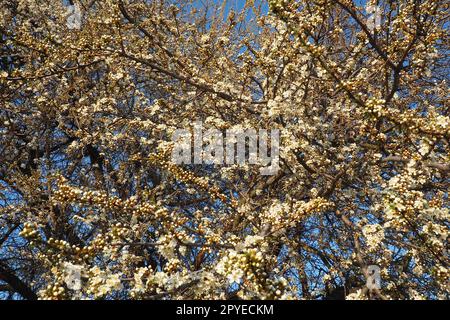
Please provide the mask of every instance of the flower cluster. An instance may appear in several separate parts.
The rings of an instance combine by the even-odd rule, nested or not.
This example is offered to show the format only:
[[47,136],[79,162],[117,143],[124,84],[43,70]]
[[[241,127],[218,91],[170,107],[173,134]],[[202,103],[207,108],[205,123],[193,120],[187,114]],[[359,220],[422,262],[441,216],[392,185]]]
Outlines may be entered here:
[[254,247],[263,242],[262,237],[247,236],[244,245],[243,249],[239,251],[231,250],[225,253],[221,258],[216,267],[218,273],[226,277],[229,283],[244,284],[247,282],[252,285],[248,288],[255,297],[265,299],[275,299],[286,298],[285,291],[288,285],[286,279],[282,278],[275,278],[271,277],[268,267],[269,262],[262,251]]

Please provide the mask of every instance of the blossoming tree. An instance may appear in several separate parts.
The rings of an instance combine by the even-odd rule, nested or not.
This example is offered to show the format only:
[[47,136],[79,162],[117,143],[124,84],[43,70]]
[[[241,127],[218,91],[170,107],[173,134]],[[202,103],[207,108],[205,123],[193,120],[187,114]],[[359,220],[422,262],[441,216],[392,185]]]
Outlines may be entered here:
[[[448,5],[443,1],[426,0],[366,1],[336,0],[300,0],[242,1],[240,8],[231,7],[228,2],[202,1],[81,0],[77,1],[3,0],[0,7],[0,298],[87,299],[444,299],[448,297],[449,159],[450,125],[448,98]],[[171,160],[172,134],[177,128],[188,128],[199,119],[205,127],[221,130],[236,128],[280,129],[280,170],[272,176],[261,176],[258,165],[177,165]],[[381,287],[372,288],[366,282],[373,264],[380,269]]]

